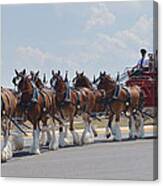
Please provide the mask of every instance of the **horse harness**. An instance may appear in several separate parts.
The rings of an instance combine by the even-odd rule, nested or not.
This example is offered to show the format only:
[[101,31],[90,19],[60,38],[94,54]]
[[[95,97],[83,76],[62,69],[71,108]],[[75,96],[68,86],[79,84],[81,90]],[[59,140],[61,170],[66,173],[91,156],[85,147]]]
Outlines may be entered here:
[[[112,108],[112,104],[116,102],[120,102],[125,104],[126,105],[126,109],[125,109],[127,112],[129,105],[130,107],[131,101],[131,95],[128,87],[119,85],[120,84],[117,84],[114,91],[113,96],[110,98],[107,97],[107,96],[101,101],[104,103],[105,107],[109,106],[110,109],[113,114],[114,112]],[[118,98],[120,94],[120,92],[122,89],[126,92],[127,98],[124,100]]]
[[2,110],[2,114],[5,115],[6,114],[5,111],[6,107],[5,102],[3,96],[4,95],[5,96],[8,103],[9,111],[10,114],[11,110],[11,109],[13,105],[12,106],[12,101],[10,101],[10,98],[8,97],[10,97],[7,92],[8,91],[4,91],[6,90],[2,88],[2,93],[4,94],[1,94]]

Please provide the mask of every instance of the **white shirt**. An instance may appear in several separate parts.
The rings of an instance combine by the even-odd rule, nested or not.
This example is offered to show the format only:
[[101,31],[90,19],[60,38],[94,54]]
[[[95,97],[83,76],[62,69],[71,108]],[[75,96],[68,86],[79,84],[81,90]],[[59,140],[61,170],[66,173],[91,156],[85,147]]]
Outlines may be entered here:
[[[144,59],[142,65],[142,67],[149,67],[149,60],[148,59]],[[140,59],[137,64],[139,68],[141,67],[141,63],[142,59]]]

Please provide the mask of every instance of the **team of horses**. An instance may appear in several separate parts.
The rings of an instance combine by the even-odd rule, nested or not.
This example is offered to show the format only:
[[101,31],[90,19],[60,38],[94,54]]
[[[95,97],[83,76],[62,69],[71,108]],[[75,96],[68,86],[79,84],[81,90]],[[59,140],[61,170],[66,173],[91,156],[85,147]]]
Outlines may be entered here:
[[[94,143],[95,137],[98,135],[92,123],[92,118],[99,119],[97,115],[99,113],[105,113],[108,117],[108,122],[106,125],[106,137],[109,138],[112,134],[115,140],[119,141],[122,139],[120,127],[120,120],[122,113],[125,114],[129,121],[128,125],[129,127],[129,138],[143,138],[144,134],[144,125],[142,109],[143,109],[143,94],[139,86],[126,87],[120,84],[118,78],[115,80],[108,74],[100,72],[99,78],[94,77],[93,83],[85,76],[84,72],[80,73],[76,72],[76,75],[72,81],[73,86],[70,86],[67,71],[64,77],[62,76],[60,71],[56,72],[53,69],[51,73],[51,78],[49,82],[50,86],[47,86],[47,82],[44,76],[43,82],[39,76],[39,71],[35,73],[32,71],[28,74],[25,69],[19,73],[16,69],[15,72],[15,76],[12,81],[16,89],[9,89],[1,87],[1,115],[2,131],[4,139],[4,143],[1,152],[1,161],[6,161],[13,156],[12,142],[13,143],[11,132],[14,124],[20,130],[21,130],[19,122],[17,118],[21,118],[21,123],[28,121],[32,124],[33,130],[33,140],[31,148],[31,154],[40,154],[41,145],[48,145],[49,150],[57,150],[59,146],[63,147],[69,144],[76,145]],[[81,117],[83,121],[83,132],[81,136],[77,132],[74,120],[77,117]],[[17,140],[16,142],[20,144],[15,145],[17,149],[23,148],[21,141]],[[73,136],[70,143],[69,135]],[[114,115],[115,117],[115,123],[113,124]],[[34,103],[33,98],[37,99]]]

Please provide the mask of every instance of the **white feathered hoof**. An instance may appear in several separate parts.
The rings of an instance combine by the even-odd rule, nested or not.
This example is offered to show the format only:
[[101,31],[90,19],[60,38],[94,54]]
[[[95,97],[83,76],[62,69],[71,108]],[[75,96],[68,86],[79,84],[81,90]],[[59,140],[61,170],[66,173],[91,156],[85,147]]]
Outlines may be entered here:
[[40,144],[41,146],[45,146],[47,142],[47,137],[45,132],[42,132],[41,135],[40,140]]
[[1,154],[1,162],[5,162],[13,157],[12,146],[11,142],[7,142],[7,145],[2,149]]
[[130,141],[131,140],[135,140],[137,137],[134,133],[133,135],[130,131],[129,136]]
[[59,138],[59,146],[62,147],[73,145],[73,138],[71,134],[70,136],[69,132],[67,136],[66,137],[64,132],[61,132]]
[[139,127],[136,133],[137,134],[137,138],[142,139],[144,139],[144,128]]
[[5,151],[2,151],[1,154],[1,162],[7,162],[7,155]]
[[114,140],[117,141],[121,141],[122,139],[121,131],[120,128],[119,124],[116,124],[112,126],[112,133],[114,137]]
[[73,143],[75,145],[81,145],[81,139],[79,135],[76,131],[72,131]]
[[24,147],[24,139],[22,135],[17,135],[13,136],[13,144],[15,152],[17,150],[22,150]]
[[59,146],[59,143],[57,138],[56,140],[52,140],[49,145],[49,150],[55,151],[53,150],[58,150]]
[[144,139],[144,132],[140,132],[138,135],[139,140],[140,139]]
[[82,144],[90,144],[94,143],[94,137],[93,133],[89,132],[85,130],[83,131],[85,132],[83,132],[81,140]]
[[37,148],[31,148],[30,152],[32,153],[30,154],[39,155],[41,154],[39,149]]

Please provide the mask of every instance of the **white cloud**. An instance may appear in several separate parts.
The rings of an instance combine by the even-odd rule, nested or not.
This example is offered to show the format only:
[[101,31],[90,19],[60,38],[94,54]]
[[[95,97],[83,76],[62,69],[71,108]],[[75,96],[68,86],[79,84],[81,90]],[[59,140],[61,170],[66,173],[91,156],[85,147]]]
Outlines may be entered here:
[[104,26],[108,26],[112,25],[115,21],[116,18],[114,14],[110,12],[109,8],[105,5],[107,4],[100,3],[96,6],[94,6],[90,8],[90,16],[86,24],[86,30],[88,30],[94,27]]
[[64,53],[57,54],[54,52],[53,54],[42,50],[38,48],[34,48],[30,46],[26,47],[21,47],[17,48],[17,52],[20,62],[23,58],[23,65],[27,65],[29,69],[33,69],[34,65],[38,68],[44,69],[42,71],[48,72],[52,69],[58,70],[59,69],[63,71],[69,70],[71,79],[74,75],[74,71],[79,70],[83,70],[91,77],[99,72],[99,70],[106,70],[109,72],[114,73],[118,71],[122,72],[125,67],[129,65],[135,64],[139,57],[139,50],[141,47],[152,48],[152,19],[146,16],[140,16],[137,20],[130,28],[119,31],[112,34],[102,33],[96,33],[96,37],[90,38],[81,38],[70,40],[65,40],[63,46],[69,50],[64,50]]
[[16,51],[17,55],[22,58],[33,58],[40,61],[41,62],[43,62],[52,57],[51,56],[49,53],[45,52],[44,52],[38,48],[34,48],[30,46],[25,47],[23,46],[19,47],[16,49]]
[[130,28],[129,29],[117,32],[115,35],[116,38],[119,39],[125,43],[129,46],[135,46],[135,48],[140,47],[147,47],[147,48],[151,47],[152,41],[153,25],[152,19],[147,17],[148,16],[143,16],[139,17],[135,24]]

